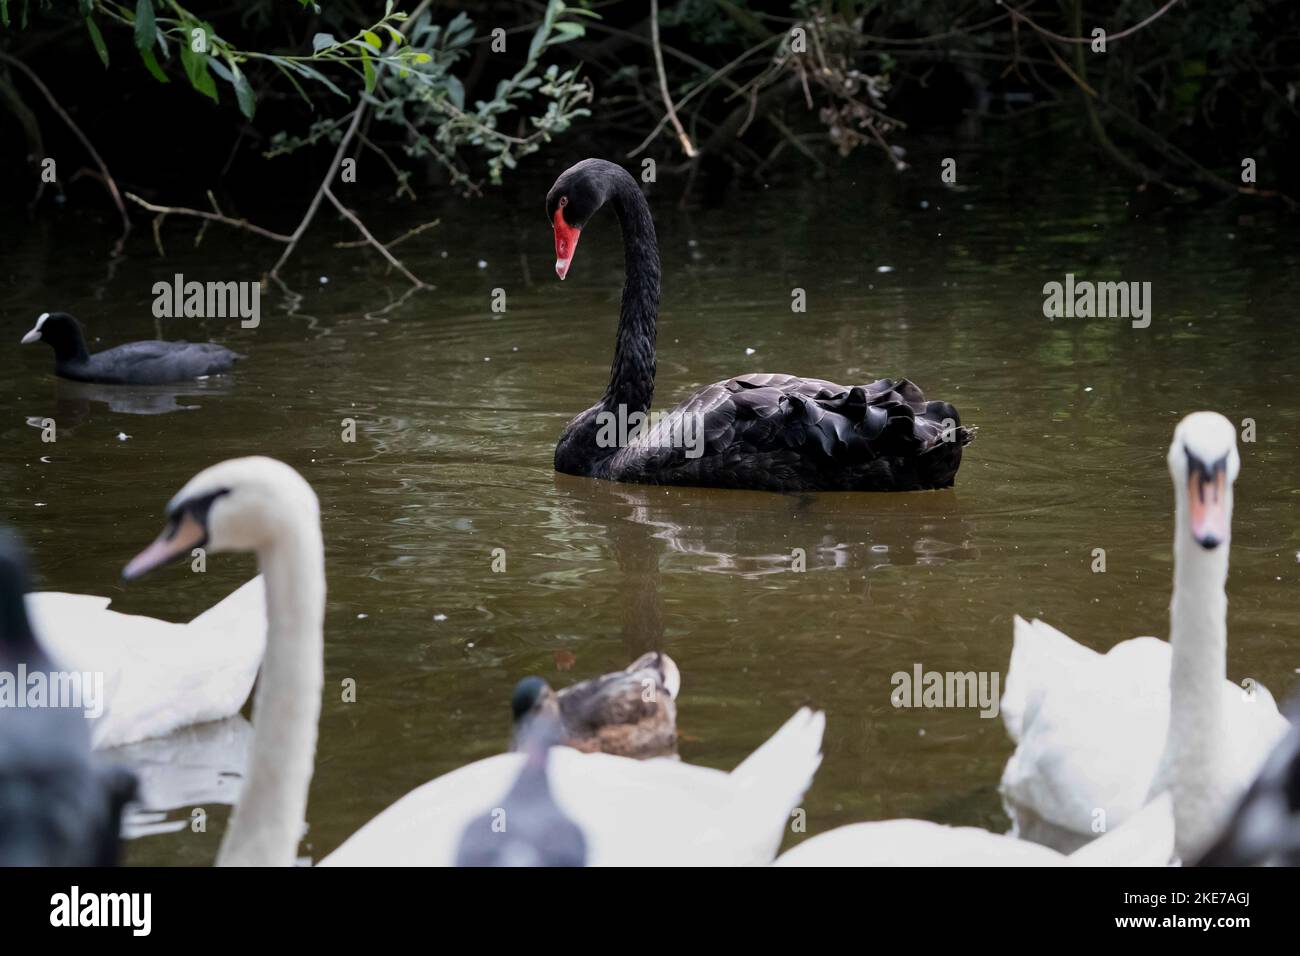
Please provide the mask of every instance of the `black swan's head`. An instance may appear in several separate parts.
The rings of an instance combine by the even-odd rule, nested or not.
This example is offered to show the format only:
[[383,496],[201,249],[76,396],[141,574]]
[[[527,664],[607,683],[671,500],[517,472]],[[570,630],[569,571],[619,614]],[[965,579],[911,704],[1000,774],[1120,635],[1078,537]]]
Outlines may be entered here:
[[85,349],[82,331],[79,322],[69,314],[61,312],[47,312],[38,317],[35,326],[23,336],[20,343],[25,345],[38,341],[44,341],[54,349],[57,359],[61,361],[78,357],[84,354]]
[[621,187],[630,184],[635,188],[635,181],[625,169],[606,160],[590,158],[578,163],[563,172],[556,180],[546,198],[546,215],[554,230],[556,250],[556,271],[561,281],[566,277],[581,231],[592,216]]

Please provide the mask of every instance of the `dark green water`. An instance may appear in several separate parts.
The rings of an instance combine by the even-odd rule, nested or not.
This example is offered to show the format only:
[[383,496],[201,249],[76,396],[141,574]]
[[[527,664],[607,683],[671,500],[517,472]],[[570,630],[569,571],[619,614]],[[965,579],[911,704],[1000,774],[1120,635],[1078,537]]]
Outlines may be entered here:
[[[327,682],[306,852],[317,859],[411,787],[506,745],[509,689],[520,676],[539,672],[558,685],[620,667],[650,646],[669,650],[684,673],[679,719],[684,759],[730,769],[803,703],[827,710],[826,759],[806,803],[809,833],[858,820],[908,816],[1005,829],[995,787],[1009,748],[1001,723],[968,710],[894,710],[890,674],[911,669],[1002,671],[1009,655],[1012,614],[1039,615],[1096,648],[1139,634],[1166,634],[1172,496],[1163,456],[1178,418],[1201,407],[1256,421],[1257,442],[1243,445],[1230,579],[1230,676],[1259,678],[1280,697],[1297,689],[1300,559],[1299,339],[1294,332],[1300,253],[1294,227],[1219,209],[1139,215],[1123,190],[1091,190],[1071,176],[971,182],[965,192],[852,178],[740,195],[721,209],[686,211],[655,202],[664,267],[657,399],[665,408],[697,386],[747,371],[782,371],[852,382],[905,374],[981,428],[952,491],[913,494],[791,496],[609,485],[554,475],[551,450],[562,424],[601,394],[611,356],[622,265],[615,221],[606,213],[586,231],[567,282],[557,282],[542,199],[555,169],[466,205],[450,201],[432,211],[443,224],[400,248],[409,266],[438,287],[374,318],[403,288],[364,251],[308,246],[288,275],[305,298],[292,314],[269,292],[256,331],[229,320],[163,320],[165,337],[218,340],[250,355],[235,377],[175,392],[188,410],[144,416],[113,407],[124,393],[57,381],[47,349],[16,346],[39,312],[60,307],[82,317],[103,346],[159,334],[150,312],[152,283],[180,271],[189,279],[254,279],[278,251],[246,237],[211,230],[196,252],[190,226],[168,223],[168,260],[159,260],[144,226],[115,265],[103,256],[111,236],[88,218],[27,223],[0,242],[0,313],[10,346],[0,349],[0,472],[7,490],[2,517],[29,540],[43,588],[112,595],[116,609],[184,620],[210,605],[254,571],[251,557],[212,556],[205,576],[171,567],[125,589],[117,578],[122,564],[157,533],[163,504],[195,471],[227,457],[264,452],[296,465],[320,494],[328,553]],[[1147,330],[1116,319],[1044,319],[1042,285],[1066,276],[1152,283],[1154,316]],[[173,833],[132,842],[131,863],[211,862],[227,811],[214,807],[207,834]],[[417,220],[395,211],[371,222],[382,235],[396,235]],[[26,419],[55,418],[60,440],[49,446]],[[791,288],[807,290],[807,313],[791,313]],[[807,551],[807,573],[789,571],[793,548]],[[1106,549],[1107,573],[1091,573],[1092,549]],[[506,549],[506,573],[491,573],[492,549]],[[342,442],[342,418],[356,419],[357,442]],[[490,311],[493,288],[506,290],[507,312]],[[344,679],[357,680],[358,702],[341,702]]]

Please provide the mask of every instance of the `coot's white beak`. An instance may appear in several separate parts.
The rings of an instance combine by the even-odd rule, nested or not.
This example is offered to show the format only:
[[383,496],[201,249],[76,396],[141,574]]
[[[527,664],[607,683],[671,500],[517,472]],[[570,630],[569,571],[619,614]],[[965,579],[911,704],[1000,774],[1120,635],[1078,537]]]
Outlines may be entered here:
[[24,335],[21,340],[21,344],[29,344],[38,341],[41,337],[41,333],[39,328],[34,328]]

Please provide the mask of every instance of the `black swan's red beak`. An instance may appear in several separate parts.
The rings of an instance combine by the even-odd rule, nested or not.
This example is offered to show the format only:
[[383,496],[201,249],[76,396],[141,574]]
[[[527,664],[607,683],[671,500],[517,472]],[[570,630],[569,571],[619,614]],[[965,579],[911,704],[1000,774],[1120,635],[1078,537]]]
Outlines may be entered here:
[[562,208],[557,208],[554,214],[553,223],[555,237],[556,257],[556,273],[561,280],[565,279],[579,238],[580,230],[569,225],[564,221]]

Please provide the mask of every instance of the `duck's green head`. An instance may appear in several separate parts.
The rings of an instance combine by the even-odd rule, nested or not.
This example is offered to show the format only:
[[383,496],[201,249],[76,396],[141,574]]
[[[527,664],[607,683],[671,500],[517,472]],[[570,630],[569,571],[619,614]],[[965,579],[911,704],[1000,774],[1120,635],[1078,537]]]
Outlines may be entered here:
[[553,693],[547,682],[542,678],[535,676],[530,676],[520,680],[515,686],[511,700],[511,705],[513,720],[517,724],[537,707],[543,699]]

